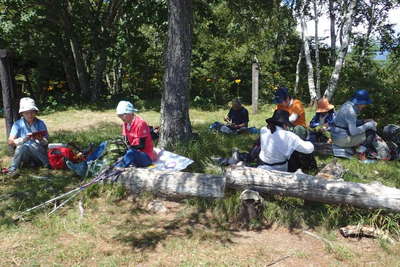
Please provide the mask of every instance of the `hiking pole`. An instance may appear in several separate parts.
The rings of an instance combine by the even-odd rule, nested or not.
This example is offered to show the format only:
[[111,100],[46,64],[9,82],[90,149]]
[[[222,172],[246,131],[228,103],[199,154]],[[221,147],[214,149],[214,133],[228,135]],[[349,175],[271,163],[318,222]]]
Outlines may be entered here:
[[66,204],[66,203],[79,194],[80,191],[77,192],[71,196],[66,200],[56,207],[49,213],[47,214],[50,215],[54,213],[54,212]]
[[55,201],[71,194],[80,190],[81,190],[81,187],[77,187],[79,188],[74,189],[59,196],[42,203],[38,205],[28,209],[21,213],[23,214],[27,213],[38,208],[42,207]]

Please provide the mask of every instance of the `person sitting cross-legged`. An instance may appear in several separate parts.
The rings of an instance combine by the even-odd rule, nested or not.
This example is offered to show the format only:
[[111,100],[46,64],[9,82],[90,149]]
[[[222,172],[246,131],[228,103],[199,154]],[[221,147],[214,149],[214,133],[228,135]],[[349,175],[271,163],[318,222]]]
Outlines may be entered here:
[[260,164],[258,168],[261,168],[269,170],[288,171],[296,171],[295,168],[293,170],[289,170],[289,162],[294,154],[295,151],[306,154],[310,154],[314,151],[314,147],[312,143],[308,141],[305,141],[293,132],[286,130],[292,125],[289,119],[289,114],[287,111],[278,109],[274,113],[272,117],[266,120],[267,126],[261,128],[260,140],[261,148],[259,156]]
[[50,168],[47,154],[48,138],[48,133],[46,125],[44,122],[36,117],[39,110],[36,105],[34,100],[28,97],[20,98],[19,114],[23,117],[13,124],[8,140],[8,144],[16,147],[11,165],[8,170],[9,175],[14,177],[18,175],[18,169],[24,166],[40,167],[41,166],[48,168]]
[[129,147],[121,162],[120,162],[115,166],[120,167],[127,167],[131,165],[138,167],[146,167],[152,164],[153,161],[156,160],[156,155],[153,150],[154,146],[149,126],[142,118],[135,113],[137,111],[131,103],[127,101],[120,101],[117,107],[116,112],[119,118],[123,121],[122,130],[122,135],[125,137]]
[[232,102],[230,111],[224,119],[227,124],[221,126],[220,131],[227,134],[238,133],[246,132],[248,129],[249,116],[248,111],[245,107],[243,107],[239,99],[233,99]]

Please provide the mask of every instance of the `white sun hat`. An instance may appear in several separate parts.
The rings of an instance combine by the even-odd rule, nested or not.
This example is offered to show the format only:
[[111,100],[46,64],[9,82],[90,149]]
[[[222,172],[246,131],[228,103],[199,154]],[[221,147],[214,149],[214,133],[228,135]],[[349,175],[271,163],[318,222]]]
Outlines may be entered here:
[[19,109],[19,113],[21,113],[27,111],[31,111],[31,110],[35,111],[39,111],[39,110],[36,105],[34,100],[32,98],[28,97],[25,97],[20,99]]
[[116,114],[119,115],[133,113],[138,111],[133,105],[131,102],[127,101],[120,101],[117,106],[116,110]]

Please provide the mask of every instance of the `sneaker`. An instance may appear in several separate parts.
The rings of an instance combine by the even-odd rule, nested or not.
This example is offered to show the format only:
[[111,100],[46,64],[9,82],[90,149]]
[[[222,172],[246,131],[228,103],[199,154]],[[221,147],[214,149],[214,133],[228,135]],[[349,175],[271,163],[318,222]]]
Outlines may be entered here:
[[68,160],[66,162],[67,167],[73,171],[79,176],[82,177],[86,177],[88,174],[88,166],[86,161],[85,161],[78,163],[74,163]]

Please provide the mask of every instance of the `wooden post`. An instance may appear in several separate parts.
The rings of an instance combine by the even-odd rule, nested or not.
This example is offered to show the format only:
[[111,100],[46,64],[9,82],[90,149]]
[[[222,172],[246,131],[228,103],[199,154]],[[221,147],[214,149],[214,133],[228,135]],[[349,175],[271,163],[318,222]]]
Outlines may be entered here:
[[[18,110],[16,90],[16,85],[13,72],[12,63],[10,52],[6,50],[0,49],[0,78],[2,90],[3,104],[3,110],[5,119],[6,127],[6,138],[8,138],[10,132],[13,124],[18,118]],[[9,152],[13,154],[13,147],[9,145]]]
[[258,62],[254,62],[252,65],[252,106],[253,112],[255,115],[258,111],[258,107],[259,89],[259,66]]

